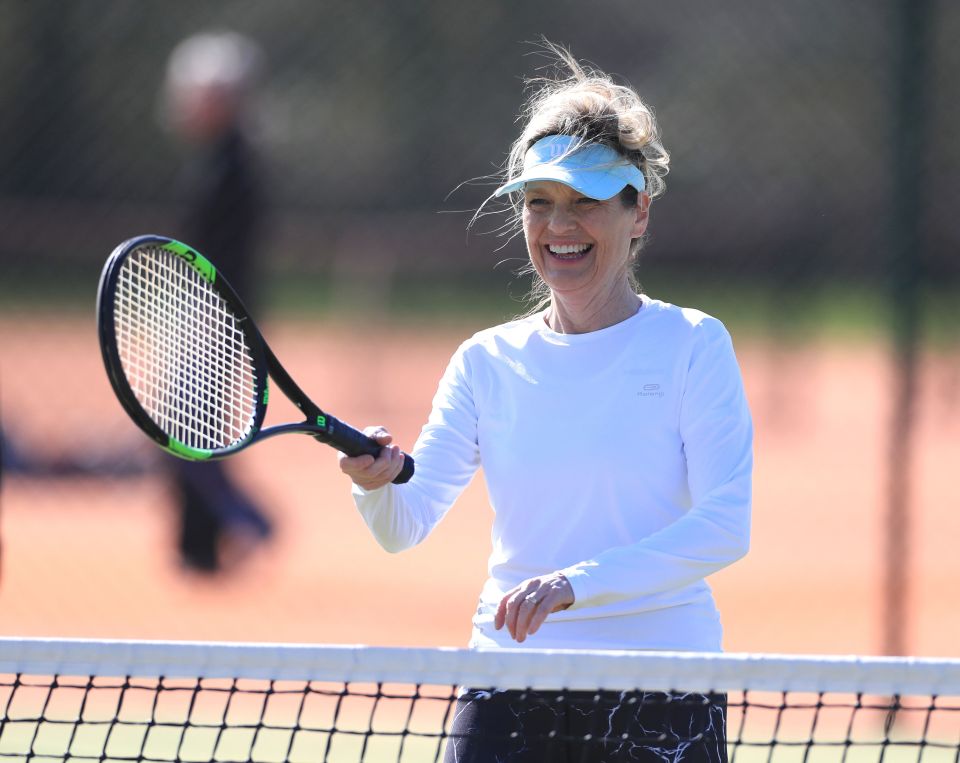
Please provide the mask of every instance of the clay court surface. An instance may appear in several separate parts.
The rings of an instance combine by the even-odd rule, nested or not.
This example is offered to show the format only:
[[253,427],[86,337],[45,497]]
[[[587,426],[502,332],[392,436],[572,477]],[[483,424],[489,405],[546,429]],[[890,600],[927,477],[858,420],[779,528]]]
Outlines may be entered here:
[[[391,556],[377,547],[353,508],[346,479],[338,471],[334,452],[303,437],[283,437],[258,445],[231,461],[233,472],[270,510],[277,529],[275,539],[222,578],[206,579],[179,570],[173,555],[170,495],[160,474],[104,482],[101,478],[5,479],[2,498],[3,567],[0,588],[1,635],[463,646],[484,572],[490,520],[482,477],[477,477],[434,535],[414,550]],[[880,342],[819,342],[788,351],[735,335],[757,429],[754,531],[751,555],[712,580],[724,616],[727,650],[806,653],[880,653],[883,566],[903,568],[910,590],[907,652],[922,656],[957,656],[960,633],[957,582],[960,578],[960,491],[956,483],[960,460],[960,358],[924,356],[912,486],[913,510],[910,559],[887,559],[882,551],[892,390],[888,353]],[[153,452],[114,400],[103,371],[91,318],[86,313],[66,319],[32,314],[0,317],[3,421],[26,447],[51,455],[88,454],[114,449]],[[278,356],[317,402],[354,424],[388,424],[404,447],[411,447],[426,413],[437,380],[454,347],[480,325],[357,329],[325,324],[274,321],[264,328]],[[286,403],[273,403],[268,419],[277,424],[295,413]]]

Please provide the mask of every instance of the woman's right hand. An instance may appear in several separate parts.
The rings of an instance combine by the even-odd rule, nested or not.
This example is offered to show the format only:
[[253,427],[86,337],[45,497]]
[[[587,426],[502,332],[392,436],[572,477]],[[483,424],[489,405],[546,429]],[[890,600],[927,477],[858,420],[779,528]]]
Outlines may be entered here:
[[374,439],[383,447],[376,459],[370,455],[350,457],[342,453],[339,454],[339,463],[341,471],[351,478],[354,483],[366,490],[375,490],[389,484],[400,472],[404,464],[404,455],[398,446],[390,444],[393,437],[382,425],[364,428],[363,433]]

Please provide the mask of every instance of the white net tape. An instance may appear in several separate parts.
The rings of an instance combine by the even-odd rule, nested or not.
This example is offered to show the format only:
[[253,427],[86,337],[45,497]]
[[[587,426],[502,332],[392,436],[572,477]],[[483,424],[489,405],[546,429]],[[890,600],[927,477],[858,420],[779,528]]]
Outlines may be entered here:
[[[704,760],[678,754],[687,747],[695,751],[720,743],[716,728],[693,730],[665,721],[704,703],[706,690],[725,692],[725,742],[731,763],[956,763],[960,755],[960,661],[889,658],[515,650],[408,649],[383,647],[18,639],[0,638],[0,762],[107,761],[253,761],[267,763],[392,763],[442,761],[444,745],[464,731],[453,724],[462,685],[491,690],[470,693],[466,705],[482,703],[507,688],[583,690],[585,696],[523,692],[508,699],[512,710],[499,734],[521,734],[524,744],[551,745],[531,720],[546,713],[555,737],[577,750],[603,745],[604,752],[588,760]],[[591,709],[599,723],[586,735],[551,719]],[[619,734],[624,715],[657,721],[650,729],[627,725],[628,735]],[[664,728],[684,739],[672,747],[662,742]],[[600,704],[603,689],[614,705]],[[547,755],[523,760],[555,760]]]
[[117,345],[124,372],[140,405],[164,432],[189,448],[212,450],[227,447],[245,438],[253,425],[257,395],[254,364],[248,341],[232,310],[216,290],[186,261],[159,247],[141,247],[130,254],[123,263],[117,282],[114,316]]

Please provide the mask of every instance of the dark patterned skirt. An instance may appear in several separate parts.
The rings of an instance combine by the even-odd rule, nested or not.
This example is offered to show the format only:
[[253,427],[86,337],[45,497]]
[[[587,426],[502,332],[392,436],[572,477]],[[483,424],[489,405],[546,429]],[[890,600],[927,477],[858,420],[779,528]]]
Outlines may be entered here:
[[458,698],[444,763],[606,763],[616,761],[637,761],[652,763],[727,763],[726,736],[726,695],[681,694],[635,691],[487,691],[471,689]]

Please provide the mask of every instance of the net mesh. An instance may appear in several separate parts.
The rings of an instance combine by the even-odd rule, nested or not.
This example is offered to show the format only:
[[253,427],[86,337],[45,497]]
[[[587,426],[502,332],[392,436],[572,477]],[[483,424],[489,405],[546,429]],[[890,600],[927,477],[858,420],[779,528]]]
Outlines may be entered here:
[[209,450],[224,449],[246,438],[255,423],[257,389],[253,358],[247,337],[233,311],[214,287],[186,261],[158,246],[143,246],[132,251],[123,262],[118,276],[114,307],[115,334],[122,367],[135,397],[149,417],[168,435],[189,448]]
[[[594,761],[724,760],[751,761],[955,761],[960,757],[960,661],[881,658],[790,658],[767,655],[716,655],[510,650],[487,651],[177,643],[1,640],[0,655],[0,760],[235,761],[442,761],[447,747],[490,742],[531,756],[475,759]],[[475,705],[493,705],[505,696],[509,712],[480,735],[457,721]],[[721,724],[689,725],[687,719],[705,712]],[[542,725],[528,720],[538,714],[552,720]],[[626,715],[645,724],[623,723]]]

